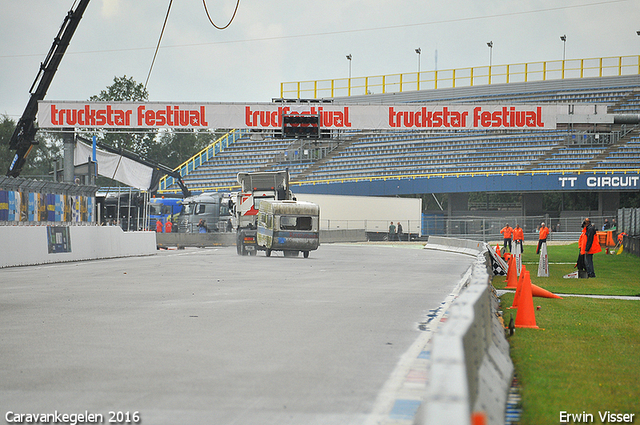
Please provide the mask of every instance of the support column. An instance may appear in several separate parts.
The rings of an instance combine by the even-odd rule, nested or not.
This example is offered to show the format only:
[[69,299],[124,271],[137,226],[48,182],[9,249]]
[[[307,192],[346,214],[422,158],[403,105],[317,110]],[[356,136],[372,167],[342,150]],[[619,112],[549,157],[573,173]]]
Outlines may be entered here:
[[617,216],[617,210],[619,209],[620,201],[620,192],[598,192],[598,216]]
[[448,212],[449,216],[456,212],[465,212],[469,210],[468,205],[469,193],[450,193],[448,196]]
[[74,183],[75,166],[74,165],[74,128],[67,128],[63,130],[64,150],[64,169],[63,174],[64,182]]
[[522,199],[522,213],[524,217],[533,216],[540,216],[545,214],[542,203],[543,199],[543,193],[524,193]]

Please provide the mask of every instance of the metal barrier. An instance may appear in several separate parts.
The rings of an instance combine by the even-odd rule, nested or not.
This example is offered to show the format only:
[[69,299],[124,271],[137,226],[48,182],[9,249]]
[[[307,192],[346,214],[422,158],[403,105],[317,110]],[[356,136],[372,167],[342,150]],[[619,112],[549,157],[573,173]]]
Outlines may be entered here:
[[467,286],[449,308],[447,320],[433,337],[430,368],[425,400],[420,407],[415,418],[415,424],[426,425],[470,425],[472,412],[484,412],[488,424],[504,425],[507,396],[514,368],[509,353],[509,345],[505,337],[503,328],[496,314],[499,302],[493,291],[487,270],[488,254],[486,243],[455,239],[431,237],[428,245],[471,254],[476,251],[478,260],[474,265]]
[[462,87],[521,82],[557,80],[580,78],[631,75],[640,74],[640,55],[547,61],[441,70],[404,73],[362,77],[290,82],[281,83],[280,98],[328,98],[379,93],[398,93],[407,91]]
[[0,177],[0,225],[16,226],[21,225],[37,225],[48,226],[53,225],[82,226],[95,224],[95,194],[98,188],[94,186],[76,185],[78,184],[35,180],[24,178]]
[[636,256],[640,257],[640,238],[636,237],[625,236],[623,239],[623,246],[624,251]]
[[634,236],[640,236],[640,208],[622,208],[618,210],[617,225],[617,229],[618,233],[624,232],[629,235]]

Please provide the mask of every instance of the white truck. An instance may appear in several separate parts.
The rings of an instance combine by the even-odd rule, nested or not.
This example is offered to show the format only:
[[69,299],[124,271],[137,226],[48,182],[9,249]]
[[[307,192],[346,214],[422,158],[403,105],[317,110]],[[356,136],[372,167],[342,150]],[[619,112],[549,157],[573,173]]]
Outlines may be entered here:
[[255,255],[259,248],[257,244],[257,218],[261,200],[292,200],[293,196],[289,189],[289,178],[288,171],[275,171],[273,172],[261,172],[239,173],[237,179],[241,186],[235,206],[235,211],[237,227],[236,245],[238,255]]

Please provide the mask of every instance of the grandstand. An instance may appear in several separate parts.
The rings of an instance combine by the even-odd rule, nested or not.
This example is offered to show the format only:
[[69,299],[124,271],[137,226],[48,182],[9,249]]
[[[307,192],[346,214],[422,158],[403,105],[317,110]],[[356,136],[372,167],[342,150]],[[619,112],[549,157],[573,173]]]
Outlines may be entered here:
[[[579,117],[570,122],[559,122],[556,129],[532,130],[382,131],[334,132],[332,139],[311,141],[283,139],[274,133],[244,132],[236,141],[192,169],[185,165],[180,168],[185,182],[192,191],[234,190],[236,173],[289,168],[297,192],[344,194],[391,195],[496,191],[529,192],[556,190],[559,175],[605,175],[616,173],[639,175],[640,171],[640,137],[638,123],[640,111],[640,71],[631,75],[623,75],[481,85],[339,97],[323,100],[341,104],[354,103],[383,104],[387,103],[464,104],[566,104],[570,114],[570,105],[595,104],[595,113],[616,117],[609,123],[581,121]],[[161,183],[161,191],[168,193],[178,189],[169,178]],[[590,184],[576,186],[574,190],[600,189]],[[621,190],[638,190],[640,186],[622,185]]]

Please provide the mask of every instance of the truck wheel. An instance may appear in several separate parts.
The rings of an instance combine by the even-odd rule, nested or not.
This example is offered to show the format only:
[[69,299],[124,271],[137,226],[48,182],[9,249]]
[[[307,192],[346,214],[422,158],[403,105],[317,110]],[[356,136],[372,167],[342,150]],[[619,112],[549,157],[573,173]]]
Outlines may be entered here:
[[242,243],[240,237],[240,235],[239,232],[236,238],[236,243],[237,253],[238,255],[242,255]]
[[303,254],[304,258],[308,258],[309,256],[309,251],[303,251]]

